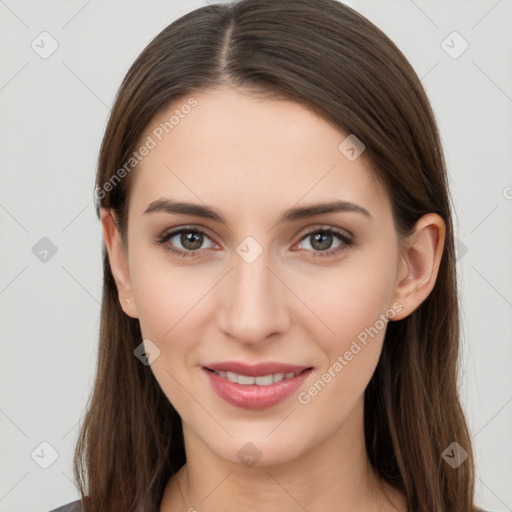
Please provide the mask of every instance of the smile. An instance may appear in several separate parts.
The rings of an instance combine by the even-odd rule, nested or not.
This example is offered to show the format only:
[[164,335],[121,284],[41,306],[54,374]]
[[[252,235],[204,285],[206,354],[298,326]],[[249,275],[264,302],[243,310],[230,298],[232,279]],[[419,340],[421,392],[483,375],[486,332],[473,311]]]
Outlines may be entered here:
[[243,385],[250,385],[267,386],[271,384],[285,380],[288,380],[300,374],[301,372],[278,373],[255,377],[253,376],[243,375],[232,372],[220,371],[214,371],[215,374],[230,381],[231,382]]
[[296,366],[278,363],[264,363],[254,366],[233,362],[228,363],[210,364],[202,369],[212,390],[227,403],[237,407],[252,410],[267,409],[283,401],[295,392],[314,371],[312,367]]

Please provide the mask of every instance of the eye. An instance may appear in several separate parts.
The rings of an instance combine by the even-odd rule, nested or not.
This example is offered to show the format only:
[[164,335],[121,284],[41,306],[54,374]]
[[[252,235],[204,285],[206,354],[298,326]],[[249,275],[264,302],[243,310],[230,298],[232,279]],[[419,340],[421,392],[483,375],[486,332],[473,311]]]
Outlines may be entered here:
[[[174,231],[166,233],[156,240],[158,242],[166,246],[166,249],[173,253],[183,257],[190,256],[196,256],[202,253],[200,249],[206,239],[211,241],[204,231],[198,228],[191,228],[185,227]],[[212,243],[205,248],[210,248],[215,245]]]
[[[309,241],[310,249],[305,248],[314,251],[313,257],[323,257],[332,255],[348,249],[354,243],[352,239],[348,237],[345,233],[340,230],[329,227],[308,232],[302,239]],[[332,245],[337,239],[339,243],[332,248]]]
[[[183,227],[176,230],[165,233],[155,241],[165,246],[166,250],[181,257],[192,257],[202,255],[202,250],[218,246],[212,242],[210,238],[202,229],[195,227]],[[314,257],[324,257],[333,255],[341,252],[349,248],[354,242],[345,232],[331,227],[327,227],[310,231],[303,236],[301,241],[308,240],[310,248],[305,247],[308,252],[313,252]],[[208,246],[202,247],[206,239],[211,242]],[[338,243],[332,248],[333,243],[337,239]]]

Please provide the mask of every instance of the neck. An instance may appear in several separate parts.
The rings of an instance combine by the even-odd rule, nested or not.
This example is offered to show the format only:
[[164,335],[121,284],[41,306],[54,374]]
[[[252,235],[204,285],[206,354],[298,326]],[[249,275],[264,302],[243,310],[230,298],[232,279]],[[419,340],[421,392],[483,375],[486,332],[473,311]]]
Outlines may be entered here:
[[324,512],[383,511],[406,511],[402,494],[380,481],[368,459],[363,432],[363,408],[361,403],[341,429],[292,460],[275,465],[247,467],[227,461],[214,453],[189,430],[184,425],[184,434],[187,462],[167,485],[159,512],[182,511],[216,512],[222,510],[252,511],[263,508],[283,512],[290,512],[300,510],[320,510]]

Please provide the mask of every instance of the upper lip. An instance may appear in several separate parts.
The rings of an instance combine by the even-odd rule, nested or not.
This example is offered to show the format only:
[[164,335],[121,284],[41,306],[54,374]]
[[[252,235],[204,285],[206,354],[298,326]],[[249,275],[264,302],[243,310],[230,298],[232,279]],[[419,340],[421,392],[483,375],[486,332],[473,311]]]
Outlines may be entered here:
[[222,362],[212,363],[204,366],[205,368],[216,371],[221,371],[232,372],[241,375],[257,377],[280,373],[299,373],[307,369],[311,368],[311,366],[294,365],[277,362],[263,362],[256,364],[247,364],[242,362],[232,361]]

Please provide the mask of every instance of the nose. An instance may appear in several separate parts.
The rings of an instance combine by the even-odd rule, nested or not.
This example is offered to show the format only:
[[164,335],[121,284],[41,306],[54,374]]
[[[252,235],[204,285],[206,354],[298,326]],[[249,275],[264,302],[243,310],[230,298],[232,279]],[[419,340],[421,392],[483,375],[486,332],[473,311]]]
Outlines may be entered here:
[[218,305],[216,316],[221,330],[228,336],[246,345],[259,345],[286,332],[290,325],[289,301],[292,295],[285,285],[286,279],[273,269],[267,250],[263,252],[255,261],[249,263],[237,254],[233,255],[233,268],[226,277],[217,297]]

